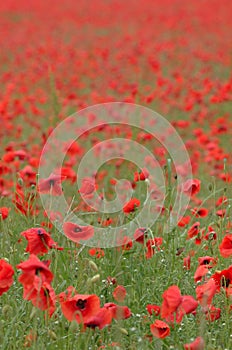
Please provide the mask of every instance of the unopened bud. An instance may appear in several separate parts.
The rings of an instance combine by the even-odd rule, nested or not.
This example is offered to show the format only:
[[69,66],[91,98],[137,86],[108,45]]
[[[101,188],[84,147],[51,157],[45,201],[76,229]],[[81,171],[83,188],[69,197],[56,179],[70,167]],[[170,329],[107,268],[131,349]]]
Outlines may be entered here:
[[52,340],[56,340],[57,338],[57,336],[55,332],[51,330],[48,330],[48,334],[49,336]]
[[92,270],[96,271],[97,272],[98,271],[98,267],[95,262],[94,262],[91,260],[89,260],[88,263],[89,263],[89,267],[93,269]]
[[18,178],[18,180],[17,180],[19,185],[22,187],[24,183],[23,179],[22,178]]
[[125,328],[121,328],[120,326],[119,330],[122,334],[127,335],[128,335],[128,332]]
[[11,316],[13,308],[12,310],[12,307],[9,305],[4,305],[2,309],[2,313],[4,317],[8,317]]
[[96,275],[91,278],[91,283],[97,283],[98,282],[100,278],[100,274],[98,274]]

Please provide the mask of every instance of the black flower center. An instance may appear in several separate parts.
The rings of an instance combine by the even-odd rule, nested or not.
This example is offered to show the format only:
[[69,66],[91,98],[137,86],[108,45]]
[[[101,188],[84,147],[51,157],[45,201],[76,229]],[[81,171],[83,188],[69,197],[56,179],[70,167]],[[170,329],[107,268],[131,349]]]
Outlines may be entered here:
[[76,306],[80,309],[82,310],[85,309],[85,306],[87,302],[87,300],[78,299],[76,303]]
[[81,228],[77,226],[78,227],[76,227],[72,230],[77,233],[80,232],[82,232],[82,229]]
[[49,297],[50,292],[46,287],[43,292],[45,297]]
[[37,268],[35,271],[35,275],[39,275],[39,274],[42,269],[41,268]]
[[231,282],[229,278],[226,278],[224,275],[221,279],[221,286],[227,288],[228,288]]

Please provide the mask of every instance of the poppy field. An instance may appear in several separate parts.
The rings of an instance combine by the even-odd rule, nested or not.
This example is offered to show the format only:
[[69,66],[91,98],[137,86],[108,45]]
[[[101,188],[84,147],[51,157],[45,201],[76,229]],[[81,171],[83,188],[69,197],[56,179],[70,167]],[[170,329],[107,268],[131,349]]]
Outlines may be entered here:
[[1,32],[0,39],[0,264],[0,349],[13,350],[30,349],[67,350],[118,349],[231,350],[232,346],[232,160],[231,148],[232,126],[232,89],[231,0],[204,0],[196,1],[167,0],[123,1],[117,0],[75,1],[8,0],[0,3]]

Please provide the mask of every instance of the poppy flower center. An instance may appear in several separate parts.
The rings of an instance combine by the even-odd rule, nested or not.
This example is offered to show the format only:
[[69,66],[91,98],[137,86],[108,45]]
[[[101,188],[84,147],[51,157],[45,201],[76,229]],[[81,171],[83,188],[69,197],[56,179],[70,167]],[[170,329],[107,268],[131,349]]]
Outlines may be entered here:
[[77,233],[78,232],[82,232],[82,229],[79,227],[75,227],[73,231]]
[[44,292],[44,296],[47,297],[49,297],[50,292],[46,287],[43,292]]
[[35,275],[39,275],[39,274],[42,269],[41,268],[37,268],[35,271]]
[[42,230],[38,229],[40,230],[37,230],[37,234],[41,236],[43,235],[43,234]]
[[76,306],[80,309],[82,310],[85,309],[85,306],[87,302],[87,300],[78,299],[76,303]]
[[49,179],[49,184],[51,187],[54,186],[55,182],[55,180],[51,179],[50,181]]
[[207,265],[211,262],[208,260],[204,260],[203,263],[205,265]]
[[230,284],[230,279],[229,278],[225,278],[225,277],[224,275],[221,279],[221,286],[224,287],[228,288]]

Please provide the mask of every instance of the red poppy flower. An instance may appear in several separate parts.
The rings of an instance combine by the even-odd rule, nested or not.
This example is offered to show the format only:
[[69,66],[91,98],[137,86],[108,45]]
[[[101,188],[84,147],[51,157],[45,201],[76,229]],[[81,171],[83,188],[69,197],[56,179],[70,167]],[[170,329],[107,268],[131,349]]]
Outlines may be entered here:
[[132,198],[123,208],[123,212],[126,214],[130,214],[130,213],[135,211],[137,207],[138,208],[140,205],[140,201],[136,198]]
[[24,347],[28,347],[28,348],[32,346],[34,342],[35,343],[37,339],[37,333],[35,331],[31,330],[32,331],[28,331],[30,332],[25,336]]
[[160,313],[160,306],[151,304],[148,304],[146,307],[147,310],[150,315],[155,314],[157,317]]
[[147,229],[145,228],[140,228],[136,229],[136,230],[134,234],[134,237],[135,241],[139,243],[144,244],[144,241],[146,237]]
[[183,189],[184,193],[190,196],[196,195],[200,190],[201,184],[200,180],[196,179],[188,179],[183,185]]
[[114,289],[113,294],[113,296],[115,300],[119,302],[123,302],[126,296],[126,290],[123,286],[119,285]]
[[199,265],[201,266],[198,266],[196,271],[194,275],[194,279],[195,283],[201,280],[202,278],[203,277],[209,272],[208,267],[204,265]]
[[21,235],[25,237],[27,239],[28,243],[26,250],[26,252],[28,252],[31,254],[40,255],[38,254],[42,255],[48,252],[48,250],[53,248],[55,249],[62,250],[63,248],[58,247],[56,242],[52,239],[49,233],[47,232],[42,228],[31,228],[21,233]]
[[220,290],[221,287],[227,289],[232,283],[232,264],[230,267],[221,271],[217,271],[216,273],[212,275],[212,278],[215,282],[217,287],[217,291],[221,291]]
[[144,167],[141,171],[137,172],[134,173],[134,181],[136,182],[140,181],[144,181],[149,177],[149,173],[147,169],[145,168]]
[[118,245],[119,246],[120,246],[122,250],[127,250],[125,251],[132,249],[133,245],[133,243],[130,237],[126,236],[125,235],[122,239],[118,239],[117,243]]
[[207,210],[209,209],[203,208],[199,208],[201,209],[195,208],[191,210],[193,211],[192,212],[195,217],[205,217],[207,216],[209,211]]
[[178,225],[180,227],[184,227],[190,222],[191,218],[190,216],[186,216],[184,217],[183,217],[179,220]]
[[31,293],[30,293],[26,299],[31,301],[33,305],[41,310],[49,310],[49,316],[51,317],[55,310],[55,308],[56,296],[54,291],[50,284],[46,281],[41,283],[38,279],[36,279],[34,284],[34,288]]
[[216,203],[216,206],[221,206],[219,205],[226,204],[228,202],[228,198],[224,196],[223,196],[219,198]]
[[208,231],[209,232],[205,233],[204,238],[206,240],[214,240],[214,242],[217,238],[217,235],[214,229],[210,226],[208,227]]
[[101,329],[110,324],[111,324],[112,320],[112,315],[111,311],[107,308],[103,307],[104,308],[100,308],[96,314],[91,316],[84,322],[84,326],[86,327],[95,329],[97,326],[100,330]]
[[197,222],[193,224],[188,231],[188,233],[187,234],[189,239],[193,238],[193,237],[197,236],[200,231],[199,229],[200,225],[200,222]]
[[217,290],[217,286],[214,280],[215,279],[210,278],[205,284],[198,286],[197,285],[196,292],[197,300],[198,300],[200,304],[204,307],[208,305],[211,305],[212,303],[213,298]]
[[62,167],[61,170],[61,174],[62,178],[70,180],[73,183],[75,183],[77,179],[77,177],[75,171],[70,167]]
[[150,326],[151,333],[156,337],[162,339],[170,335],[170,327],[164,322],[160,320],[154,320],[156,321],[152,324]]
[[35,288],[35,285],[41,284],[44,282],[50,283],[53,279],[53,275],[49,268],[50,261],[40,261],[36,256],[32,254],[27,261],[21,263],[17,265],[17,268],[22,270],[22,274],[19,277],[19,282],[23,285],[24,289],[23,298],[29,300]]
[[205,256],[203,257],[199,257],[198,259],[199,265],[207,265],[208,268],[210,268],[214,267],[217,263],[217,258],[214,258],[209,256]]
[[161,317],[166,319],[167,321],[170,320],[174,319],[172,314],[176,313],[176,322],[179,323],[181,322],[184,315],[186,314],[193,313],[197,307],[198,306],[198,302],[191,296],[190,295],[186,295],[182,296],[178,287],[176,286],[171,286],[165,291],[163,295],[163,300],[164,298],[161,308]]
[[163,298],[163,302],[161,306],[161,317],[164,318],[165,318],[177,311],[178,306],[181,304],[182,298],[181,293],[178,287],[174,285],[172,286],[171,286],[164,292],[162,296]]
[[186,270],[190,270],[191,261],[191,257],[189,256],[188,256],[184,258],[183,261],[183,266]]
[[1,207],[0,210],[0,220],[2,218],[4,220],[8,217],[10,209],[10,208],[5,207]]
[[92,248],[88,250],[89,254],[89,255],[93,256],[99,259],[100,258],[104,257],[105,254],[103,249],[99,248]]
[[[61,308],[63,313],[67,320],[71,321],[76,320],[77,323],[84,323],[86,322],[100,310],[100,300],[98,296],[94,294],[92,295],[87,295],[77,294],[72,297],[67,297],[67,299],[65,300],[60,299]],[[61,296],[63,299],[63,295],[61,292]]]
[[226,213],[226,209],[219,209],[221,210],[217,210],[216,215],[220,217],[224,217]]
[[95,192],[97,188],[96,182],[95,184],[95,179],[91,178],[85,178],[82,180],[82,184],[81,187],[78,192],[84,197],[87,197],[93,195],[94,191]]
[[194,313],[196,309],[198,306],[198,302],[190,295],[184,295],[182,298],[181,304],[179,306],[176,315],[176,322],[179,323],[181,322],[184,315]]
[[83,226],[70,222],[65,222],[63,225],[63,229],[64,233],[68,238],[74,242],[78,243],[82,240],[88,240],[93,237],[94,233],[94,229],[93,226]]
[[213,305],[210,305],[202,310],[204,311],[206,318],[206,320],[208,320],[212,322],[220,318],[221,316],[221,309],[219,308],[214,307]]
[[47,179],[41,180],[39,181],[38,188],[38,192],[44,194],[49,194],[53,196],[59,196],[63,194],[61,183],[64,178],[63,176],[54,174],[52,173]]
[[202,337],[198,337],[191,343],[185,344],[184,347],[185,350],[203,350],[205,349],[205,345],[204,341]]
[[222,241],[219,247],[220,253],[222,257],[227,258],[231,256],[232,256],[232,234],[229,234],[225,236]]
[[0,296],[5,292],[7,292],[13,283],[13,279],[14,271],[11,265],[4,260],[2,258],[0,261]]
[[163,241],[162,237],[156,237],[153,239],[149,239],[146,243],[146,249],[147,247],[146,255],[146,259],[150,259],[155,253],[157,248],[158,252],[160,249],[161,244],[162,246]]
[[104,307],[109,309],[110,310],[112,314],[112,318],[116,319],[117,320],[126,319],[130,317],[131,316],[131,312],[129,308],[126,306],[117,305],[117,304],[111,302],[109,303],[104,304]]

